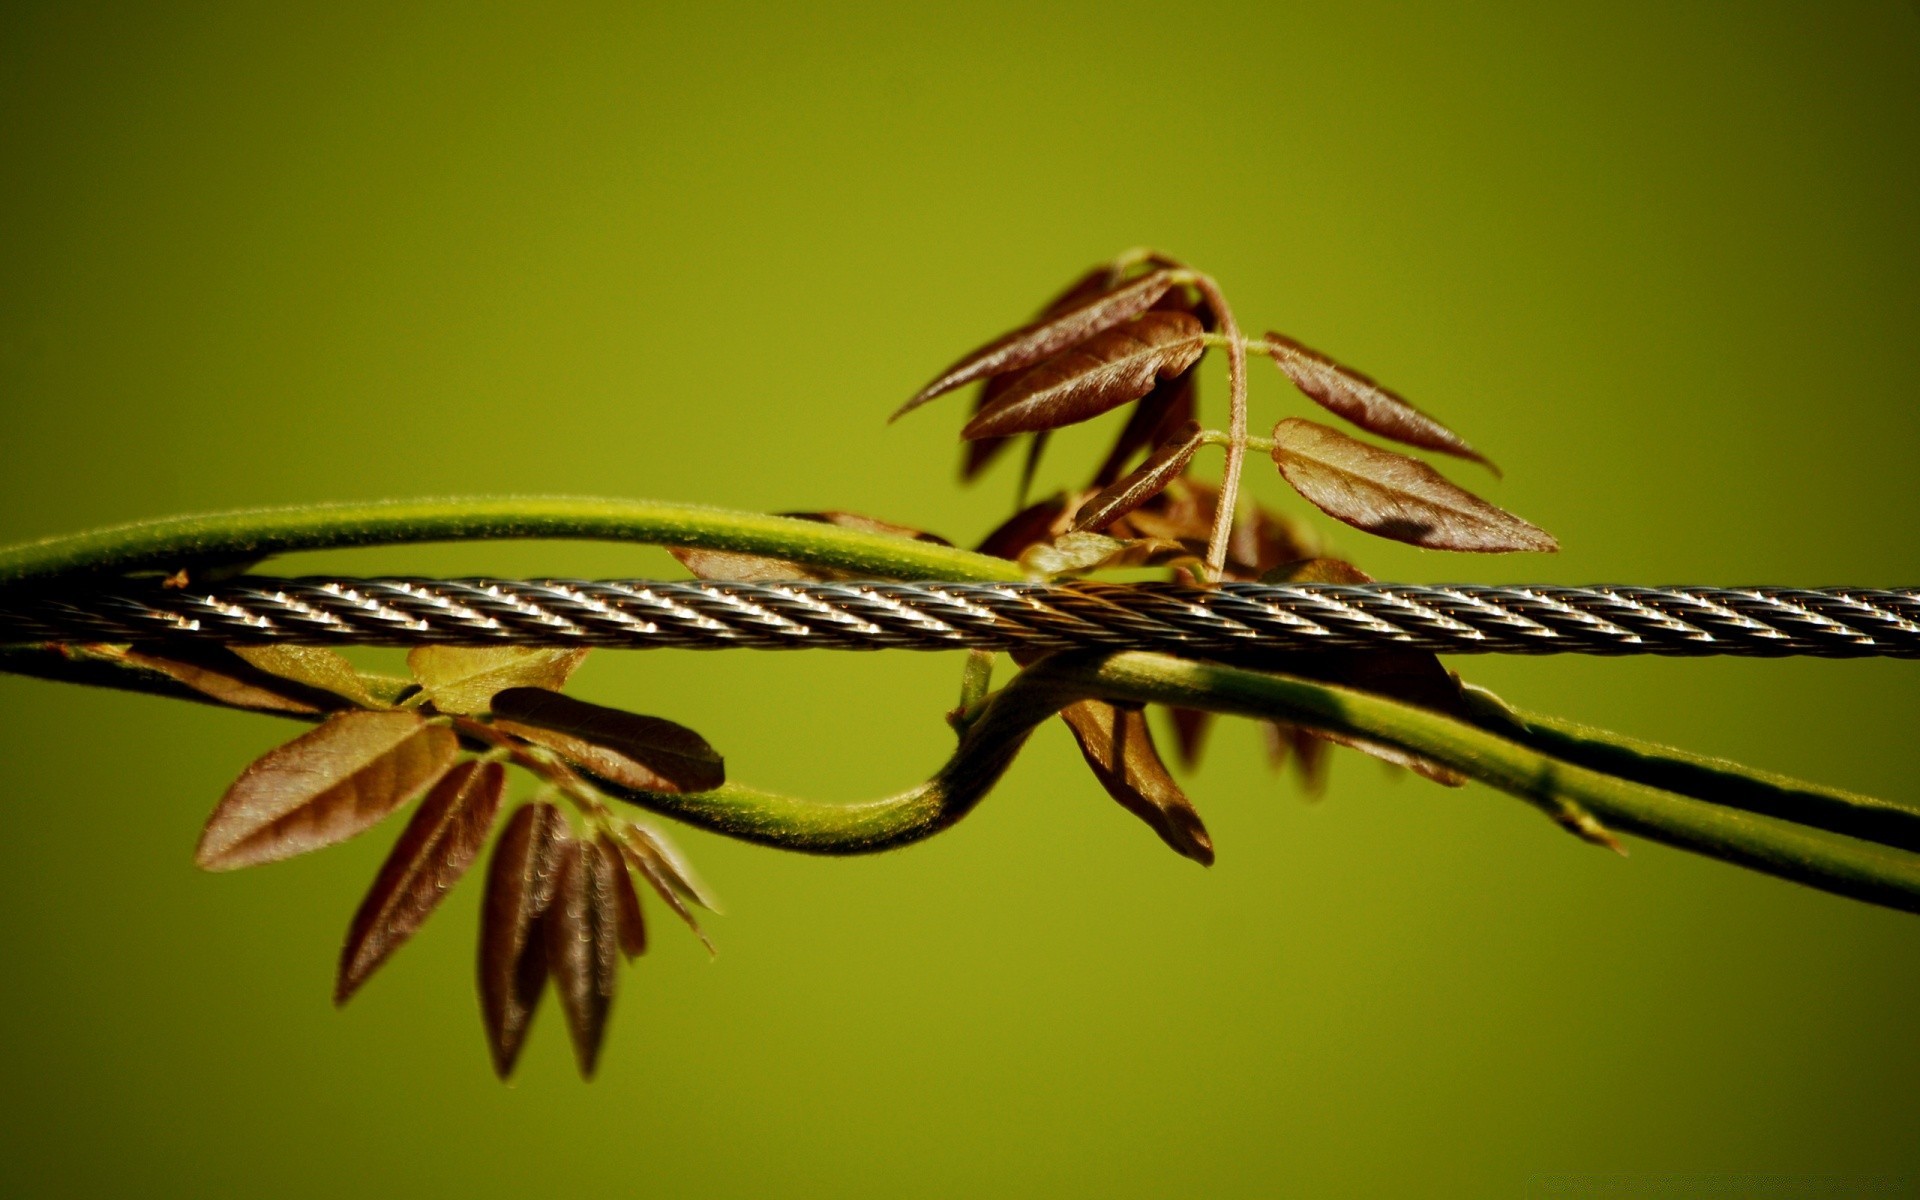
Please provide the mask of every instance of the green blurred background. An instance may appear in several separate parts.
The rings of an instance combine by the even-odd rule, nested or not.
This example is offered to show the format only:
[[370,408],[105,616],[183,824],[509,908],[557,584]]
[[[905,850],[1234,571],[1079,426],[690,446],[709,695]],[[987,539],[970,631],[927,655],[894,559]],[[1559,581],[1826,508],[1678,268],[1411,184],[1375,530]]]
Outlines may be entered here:
[[[1377,576],[1414,581],[1920,583],[1912,466],[1920,435],[1920,10],[1892,2],[1788,5],[1227,5],[347,7],[6,5],[0,17],[0,541],[173,512],[322,499],[514,491],[647,496],[761,509],[844,507],[975,539],[1008,510],[1012,463],[969,492],[952,484],[960,398],[887,428],[881,418],[957,352],[1009,326],[1091,262],[1144,241],[1215,272],[1253,330],[1276,326],[1374,373],[1452,423],[1508,468],[1507,481],[1448,470],[1562,538],[1559,558],[1450,559],[1328,531]],[[239,767],[293,730],[272,719],[0,677],[7,820],[0,842],[0,1190],[17,1195],[1523,1195],[1536,1173],[1920,1172],[1920,922],[1639,843],[1627,862],[1578,844],[1519,803],[1477,786],[1447,793],[1342,753],[1324,802],[1265,772],[1250,726],[1223,727],[1192,786],[1221,848],[1211,872],[1177,858],[1101,795],[1062,731],[1048,728],[976,816],[931,844],[869,860],[809,860],[690,833],[682,840],[727,903],[717,962],[665,925],[620,998],[599,1081],[580,1084],[549,1006],[512,1088],[490,1077],[470,985],[477,889],[465,887],[345,1013],[327,1003],[337,941],[392,833],[256,873],[197,875],[188,857],[202,817]],[[600,654],[580,675],[579,694],[688,721],[724,749],[736,778],[846,800],[905,786],[944,756],[955,656]],[[1880,794],[1919,799],[1913,664],[1557,660],[1455,663],[1518,703]],[[646,574],[671,566],[656,550],[508,544],[299,557],[288,569]],[[1079,481],[1106,429],[1057,439],[1047,485]],[[1255,362],[1258,422],[1304,410]]]

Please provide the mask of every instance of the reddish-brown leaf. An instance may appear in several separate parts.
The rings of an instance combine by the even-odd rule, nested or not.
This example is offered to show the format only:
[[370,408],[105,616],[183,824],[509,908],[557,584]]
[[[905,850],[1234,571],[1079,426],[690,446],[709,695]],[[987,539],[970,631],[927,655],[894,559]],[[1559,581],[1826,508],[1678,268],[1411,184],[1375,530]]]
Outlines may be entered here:
[[272,751],[249,766],[228,790],[205,825],[196,853],[196,864],[207,870],[229,870],[287,858],[352,838],[422,793],[450,769],[460,750],[455,734],[412,711],[382,712],[353,711],[336,714],[315,729]]
[[1161,378],[1171,379],[1189,368],[1204,351],[1204,332],[1197,318],[1181,312],[1152,312],[1095,336],[1081,344],[1024,372],[1007,391],[968,422],[961,432],[966,439],[1054,429],[1082,421],[1147,395]]
[[888,419],[895,420],[937,396],[974,381],[1015,371],[1042,361],[1146,312],[1175,282],[1172,271],[1159,270],[1026,325],[966,355],[933,380]]
[[1311,798],[1317,798],[1323,794],[1326,786],[1328,767],[1328,743],[1301,727],[1277,721],[1263,722],[1270,768],[1277,770],[1286,762],[1290,750],[1304,793]]
[[1317,423],[1291,417],[1275,426],[1273,458],[1289,484],[1328,515],[1369,533],[1428,548],[1489,553],[1558,550],[1557,541],[1541,529],[1455,486],[1423,462],[1363,443]]
[[1107,487],[1080,509],[1073,527],[1075,531],[1099,531],[1136,509],[1162,491],[1183,472],[1201,445],[1201,428],[1191,422],[1188,427],[1154,451],[1138,469]]
[[1143,710],[1090,700],[1072,704],[1061,711],[1095,777],[1115,800],[1147,824],[1176,852],[1206,866],[1215,860],[1212,842],[1195,808],[1168,773],[1153,743]]
[[614,865],[613,888],[618,938],[621,950],[630,961],[646,952],[647,944],[645,921],[638,894],[634,887],[625,856],[618,843],[609,834],[602,832],[597,836],[595,844],[602,856],[610,855]]
[[341,955],[334,994],[335,1004],[344,1004],[364,983],[417,930],[476,859],[492,827],[503,795],[505,772],[501,763],[468,761],[451,769],[424,799],[395,844],[351,922]]
[[1303,393],[1325,408],[1371,433],[1410,445],[1478,462],[1499,474],[1495,466],[1450,429],[1367,376],[1346,367],[1284,335],[1270,331],[1265,341],[1277,366]]
[[171,649],[164,655],[137,648],[121,649],[102,647],[100,653],[150,671],[158,672],[215,701],[240,708],[306,715],[341,706],[330,694],[318,693],[312,688],[255,668],[228,648],[215,647]]
[[593,1077],[617,983],[620,942],[616,876],[624,874],[624,865],[604,853],[598,841],[567,840],[557,854],[554,896],[544,918],[548,966],[567,1023],[579,1071],[584,1079]]
[[478,960],[478,983],[483,1021],[496,1074],[504,1080],[511,1075],[548,976],[544,915],[552,902],[559,846],[570,840],[561,811],[551,804],[533,803],[518,809],[505,825],[491,858],[481,918]]
[[345,657],[334,651],[322,647],[270,644],[257,646],[235,646],[234,654],[261,671],[341,696],[364,708],[375,709],[390,707],[373,695],[360,674]]
[[696,732],[670,721],[593,704],[539,688],[511,688],[493,696],[495,726],[561,754],[582,769],[607,782],[639,791],[675,793],[712,790],[725,782],[724,760]]
[[[1141,450],[1157,447],[1172,439],[1197,414],[1197,367],[1191,367],[1171,379],[1161,380],[1131,411],[1127,422],[1093,479],[1092,487],[1103,488],[1119,478],[1132,457]],[[981,443],[966,443],[970,447]]]
[[1182,766],[1189,770],[1197,767],[1201,759],[1207,734],[1215,714],[1204,710],[1174,706],[1167,709],[1174,725],[1177,755]]
[[589,651],[583,648],[502,646],[496,647],[470,647],[427,645],[410,650],[407,664],[440,712],[468,715],[486,713],[493,694],[509,688],[530,687],[560,691]]
[[1050,540],[1070,527],[1069,502],[1065,495],[1056,494],[1020,510],[987,535],[977,547],[978,553],[1017,561],[1030,546]]

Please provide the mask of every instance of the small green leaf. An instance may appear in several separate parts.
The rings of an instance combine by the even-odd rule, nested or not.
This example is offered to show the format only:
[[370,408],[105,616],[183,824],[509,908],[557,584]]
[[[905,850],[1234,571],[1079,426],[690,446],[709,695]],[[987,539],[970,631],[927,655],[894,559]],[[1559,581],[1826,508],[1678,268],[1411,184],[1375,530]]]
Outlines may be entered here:
[[346,658],[334,651],[322,647],[269,644],[254,646],[234,646],[233,652],[254,667],[274,675],[328,691],[352,701],[363,708],[378,709],[391,707],[373,695],[359,673]]
[[487,712],[493,696],[504,689],[533,686],[559,692],[587,654],[587,649],[552,647],[464,647],[430,645],[417,647],[408,653],[408,666],[439,712],[472,716]]

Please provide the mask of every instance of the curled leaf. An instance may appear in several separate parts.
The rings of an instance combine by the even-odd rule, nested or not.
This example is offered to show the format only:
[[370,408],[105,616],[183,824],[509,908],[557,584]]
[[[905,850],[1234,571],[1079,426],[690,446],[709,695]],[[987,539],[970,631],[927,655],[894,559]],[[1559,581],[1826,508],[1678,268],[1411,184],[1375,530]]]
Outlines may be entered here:
[[1099,531],[1131,512],[1162,491],[1183,472],[1201,445],[1201,428],[1196,424],[1190,424],[1152,453],[1139,469],[1106,488],[1080,509],[1074,524],[1074,531]]
[[1033,576],[1045,578],[1059,578],[1105,568],[1160,566],[1199,561],[1192,547],[1180,542],[1157,539],[1116,539],[1099,533],[1069,532],[1048,543],[1033,545],[1020,555],[1019,562]]
[[1193,315],[1177,312],[1151,312],[1093,337],[1079,345],[1026,371],[1000,396],[974,416],[962,430],[962,438],[991,437],[1053,429],[1080,422],[1147,395],[1161,378],[1173,378],[1188,369],[1205,351],[1204,330]]
[[1076,305],[1051,314],[1006,335],[966,355],[934,379],[888,419],[895,420],[937,396],[968,383],[1022,369],[1144,313],[1175,283],[1172,271],[1158,270],[1117,288],[1090,297]]
[[615,829],[620,848],[629,865],[645,879],[653,890],[705,945],[710,954],[715,952],[714,946],[689,908],[689,903],[699,903],[706,907],[712,907],[697,898],[699,894],[692,883],[678,870],[675,862],[663,849],[662,843],[648,831],[637,825],[626,823]]
[[1275,426],[1273,458],[1289,484],[1328,515],[1370,533],[1427,548],[1490,553],[1558,550],[1557,541],[1541,529],[1453,485],[1423,462],[1363,443],[1317,423],[1291,417]]
[[1069,705],[1060,714],[1075,736],[1086,761],[1110,796],[1148,825],[1176,852],[1206,866],[1214,861],[1213,845],[1197,811],[1166,770],[1153,742],[1143,710],[1090,700]]
[[406,661],[439,712],[468,715],[485,713],[494,694],[507,688],[532,687],[560,691],[589,650],[558,647],[469,647],[426,645],[411,650]]
[[624,855],[611,835],[603,832],[597,836],[595,844],[600,854],[611,857],[614,868],[612,883],[619,947],[630,961],[646,952],[647,938],[644,916]]
[[228,870],[283,859],[352,838],[431,787],[452,766],[460,748],[453,732],[412,711],[382,712],[351,711],[333,715],[317,728],[273,750],[248,767],[225,794],[205,826],[196,853],[196,864],[207,870]]
[[540,688],[509,688],[492,697],[495,727],[555,751],[589,773],[618,786],[640,791],[675,793],[713,790],[725,782],[724,762],[719,754],[693,730],[667,720],[593,704]]
[[549,972],[543,917],[552,900],[559,846],[570,839],[560,809],[548,803],[535,803],[520,807],[506,823],[491,859],[481,917],[478,963],[478,982],[483,1022],[497,1076],[505,1080],[513,1070]]
[[498,762],[469,762],[454,767],[426,796],[397,841],[352,920],[341,954],[334,996],[335,1004],[344,1004],[389,956],[409,939],[477,858],[496,817],[504,788],[505,768]]
[[1410,445],[1478,462],[1499,474],[1495,466],[1450,429],[1367,376],[1346,367],[1284,335],[1271,332],[1266,335],[1266,344],[1277,367],[1310,399],[1368,432]]
[[579,1070],[584,1079],[593,1077],[618,979],[619,935],[616,875],[624,875],[624,865],[606,854],[598,841],[566,840],[556,854],[554,895],[544,918],[548,966],[569,1031]]
[[233,647],[234,654],[259,670],[341,696],[364,708],[375,709],[391,707],[373,695],[360,674],[344,656],[323,647],[269,644]]

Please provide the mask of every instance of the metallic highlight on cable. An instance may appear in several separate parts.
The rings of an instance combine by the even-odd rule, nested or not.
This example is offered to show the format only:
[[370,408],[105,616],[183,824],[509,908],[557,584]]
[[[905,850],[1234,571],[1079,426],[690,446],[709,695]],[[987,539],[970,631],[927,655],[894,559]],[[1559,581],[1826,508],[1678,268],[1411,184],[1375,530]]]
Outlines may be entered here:
[[772,583],[462,579],[242,579],[178,589],[138,579],[0,593],[0,641],[203,642],[408,646],[425,643],[699,649],[1143,649],[1195,653],[1403,648],[1454,653],[1710,656],[1920,657],[1920,589],[1421,585],[1229,584],[1207,589],[1168,584]]

